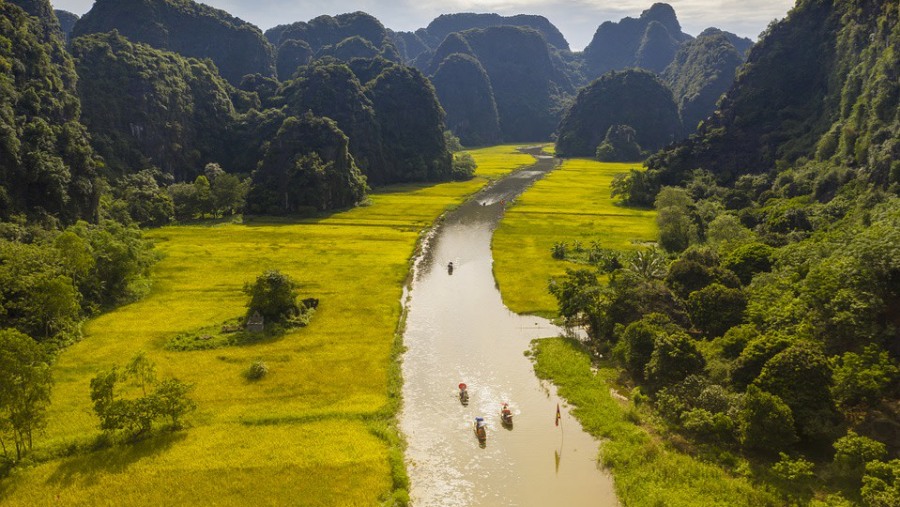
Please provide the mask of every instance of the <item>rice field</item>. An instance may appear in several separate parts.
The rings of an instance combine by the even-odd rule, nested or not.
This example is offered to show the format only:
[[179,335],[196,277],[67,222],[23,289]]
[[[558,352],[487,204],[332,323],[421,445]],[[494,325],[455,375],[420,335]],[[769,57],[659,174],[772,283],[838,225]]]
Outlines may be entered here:
[[586,247],[595,240],[605,249],[629,250],[644,242],[655,241],[657,232],[654,211],[618,206],[610,195],[610,185],[615,175],[635,168],[637,164],[604,163],[587,159],[568,159],[558,168],[537,183],[511,204],[493,238],[494,272],[505,303],[513,312],[551,316],[556,316],[556,302],[547,289],[550,278],[564,274],[567,268],[577,268],[576,264],[552,259],[550,250],[556,242],[565,242],[571,247],[577,241]]
[[[4,505],[281,505],[344,506],[403,503],[406,485],[401,442],[394,425],[400,390],[397,332],[401,317],[400,297],[419,236],[445,210],[456,205],[491,179],[533,161],[509,145],[471,151],[479,165],[476,178],[467,182],[387,187],[374,192],[367,206],[307,219],[256,219],[243,223],[172,226],[146,232],[164,257],[154,269],[153,290],[143,299],[89,321],[84,330],[84,339],[63,352],[54,368],[55,385],[47,430],[35,440],[34,462],[0,483],[0,502]],[[198,410],[188,418],[188,430],[158,435],[134,444],[92,448],[100,433],[89,397],[89,381],[99,370],[123,364],[141,350],[156,363],[159,377],[174,376],[192,384]],[[243,314],[246,300],[241,287],[266,269],[279,269],[301,283],[301,297],[317,297],[321,303],[309,326],[264,343],[203,351],[177,352],[163,348],[174,335],[221,323]],[[257,382],[248,382],[242,373],[257,359],[269,365],[269,375]]]

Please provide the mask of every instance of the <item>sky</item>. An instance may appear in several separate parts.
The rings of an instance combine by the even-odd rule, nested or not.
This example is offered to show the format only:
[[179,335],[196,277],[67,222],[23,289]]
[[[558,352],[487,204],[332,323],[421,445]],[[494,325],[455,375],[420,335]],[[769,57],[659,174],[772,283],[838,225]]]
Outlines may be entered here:
[[[617,21],[624,17],[637,17],[652,4],[654,0],[356,0],[206,0],[202,3],[224,10],[265,30],[276,25],[308,20],[323,14],[334,15],[349,12],[364,11],[378,18],[386,27],[396,31],[410,31],[423,27],[440,14],[463,12],[495,12],[503,15],[522,14],[536,14],[545,16],[563,33],[573,50],[581,50],[589,43],[597,27],[605,21]],[[668,0],[675,10],[684,32],[695,36],[707,27],[714,26],[755,40],[772,20],[783,18],[796,0]],[[54,7],[82,15],[90,9],[94,0],[50,0]]]

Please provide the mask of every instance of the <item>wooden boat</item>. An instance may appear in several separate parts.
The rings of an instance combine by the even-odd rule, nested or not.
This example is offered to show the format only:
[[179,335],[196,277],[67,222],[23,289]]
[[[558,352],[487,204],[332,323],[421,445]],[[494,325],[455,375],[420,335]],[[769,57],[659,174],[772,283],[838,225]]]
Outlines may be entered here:
[[467,391],[467,387],[465,383],[459,383],[459,398],[462,405],[467,406],[469,401],[469,396]]
[[486,442],[486,425],[483,418],[477,417],[474,424],[474,431],[477,438],[480,443],[483,444]]
[[507,404],[504,404],[500,412],[501,423],[508,428],[512,428],[513,424],[513,415]]

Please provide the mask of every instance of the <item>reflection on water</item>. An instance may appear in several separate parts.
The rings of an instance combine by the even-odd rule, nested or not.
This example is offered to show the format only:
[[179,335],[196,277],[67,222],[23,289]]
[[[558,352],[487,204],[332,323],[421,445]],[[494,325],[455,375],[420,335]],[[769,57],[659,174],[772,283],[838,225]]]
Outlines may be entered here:
[[[555,394],[554,387],[536,380],[530,360],[523,355],[531,339],[556,335],[561,331],[545,319],[516,315],[503,306],[493,278],[490,239],[507,203],[556,164],[552,158],[542,158],[534,165],[500,181],[449,215],[431,238],[418,264],[407,303],[408,313],[404,342],[408,349],[403,359],[404,399],[401,427],[408,441],[407,456],[412,485],[411,496],[416,506],[533,505],[616,505],[611,480],[596,464],[598,442],[582,431]],[[487,441],[482,449],[472,426],[478,415],[487,421]],[[514,415],[514,429],[505,429],[500,422],[501,404],[508,403]],[[459,401],[457,384],[466,382],[470,398],[466,407]],[[563,407],[559,428],[555,424],[557,402]]]

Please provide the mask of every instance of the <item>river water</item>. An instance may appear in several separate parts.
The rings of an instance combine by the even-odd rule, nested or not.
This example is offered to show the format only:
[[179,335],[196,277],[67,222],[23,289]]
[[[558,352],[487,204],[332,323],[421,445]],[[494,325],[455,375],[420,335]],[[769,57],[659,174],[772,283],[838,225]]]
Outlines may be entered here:
[[[532,339],[557,335],[562,331],[545,319],[514,314],[503,305],[492,272],[491,237],[507,204],[557,164],[554,158],[539,156],[535,164],[500,180],[451,213],[433,231],[415,265],[413,279],[406,297],[407,317],[404,340],[407,350],[403,358],[404,404],[399,423],[408,443],[407,456],[413,506],[550,506],[617,506],[610,476],[597,466],[598,441],[583,431],[549,383],[536,379],[531,361],[524,355]],[[476,415],[487,420],[487,440],[482,447],[472,431]],[[500,424],[499,409],[507,401],[514,414],[514,427],[509,430]],[[457,395],[459,382],[467,383],[470,396],[468,407],[461,404]],[[555,424],[557,403],[562,408],[559,426]],[[455,266],[451,275],[448,271],[450,261]]]

